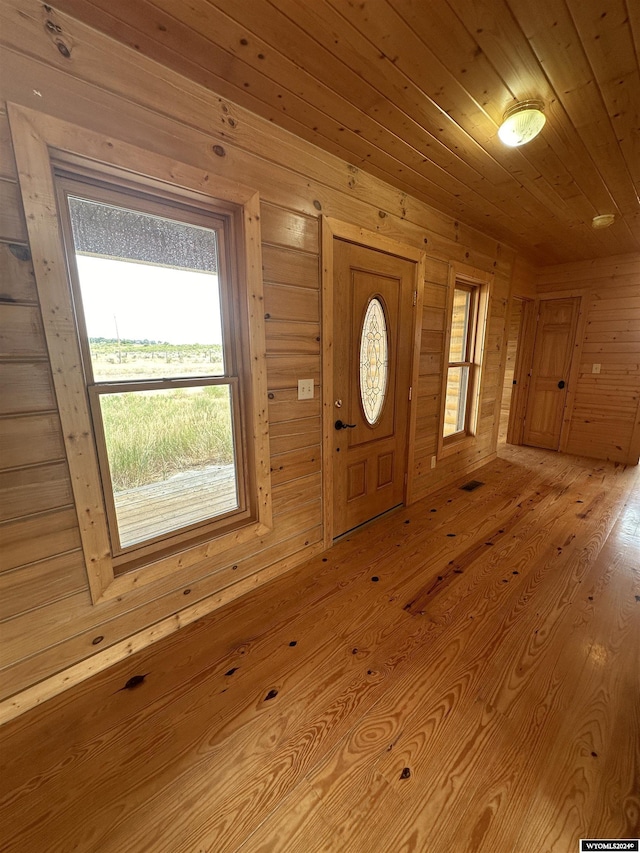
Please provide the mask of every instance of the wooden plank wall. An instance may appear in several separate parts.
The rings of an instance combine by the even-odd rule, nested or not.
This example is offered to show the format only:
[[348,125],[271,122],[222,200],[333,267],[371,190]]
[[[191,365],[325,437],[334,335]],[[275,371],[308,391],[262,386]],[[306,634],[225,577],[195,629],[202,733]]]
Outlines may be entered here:
[[[539,269],[537,279],[537,290],[541,297],[569,291],[583,292],[586,315],[585,333],[581,343],[579,372],[568,437],[567,452],[632,464],[636,464],[640,455],[640,253]],[[602,365],[599,374],[592,373],[593,363]]]
[[472,469],[495,452],[499,422],[502,385],[506,360],[507,308],[509,301],[511,278],[510,266],[497,260],[491,271],[494,272],[485,341],[483,373],[476,440],[456,453],[434,460],[437,448],[442,389],[442,373],[446,366],[447,357],[443,350],[448,286],[448,264],[430,257],[426,266],[418,392],[419,396],[418,427],[415,445],[413,480],[413,495],[416,500],[429,493],[436,484],[442,485],[457,475]]
[[511,305],[507,350],[506,366],[504,374],[500,419],[499,437],[501,441],[506,440],[510,411],[513,394],[513,386],[518,348],[522,324],[523,302],[521,298],[513,298]]
[[[2,303],[1,398],[0,427],[3,446],[1,478],[3,561],[0,574],[2,699],[83,661],[90,668],[92,655],[136,636],[138,645],[153,641],[155,626],[201,601],[201,614],[232,597],[236,577],[254,585],[312,554],[322,540],[321,449],[321,336],[319,215],[324,213],[428,251],[413,493],[418,498],[460,472],[487,460],[495,449],[505,355],[504,336],[513,251],[287,133],[40,4],[9,1],[0,10],[0,41],[3,45],[0,103],[13,102],[45,111],[60,118],[255,187],[261,194],[270,431],[275,524],[273,533],[239,548],[227,570],[213,576],[204,563],[188,577],[169,577],[114,600],[93,606],[89,595],[32,270],[16,180],[6,113],[0,112],[0,262]],[[429,468],[436,447],[448,261],[453,259],[495,273],[478,438],[473,450]],[[297,401],[297,379],[311,377],[317,382],[315,399]],[[54,17],[55,31],[43,26],[42,15]]]
[[536,268],[531,265],[519,254],[514,260],[512,271],[512,281],[511,294],[512,298],[536,299]]

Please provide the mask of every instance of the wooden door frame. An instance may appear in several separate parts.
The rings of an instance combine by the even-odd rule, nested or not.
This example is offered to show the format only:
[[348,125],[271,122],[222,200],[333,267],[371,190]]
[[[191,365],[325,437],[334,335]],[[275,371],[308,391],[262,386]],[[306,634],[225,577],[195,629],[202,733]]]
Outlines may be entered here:
[[558,299],[578,298],[578,315],[570,362],[568,382],[569,386],[563,411],[559,445],[557,452],[566,452],[568,441],[571,421],[575,404],[576,389],[579,373],[588,309],[588,297],[591,291],[589,287],[577,288],[544,292],[537,295],[534,303],[533,322],[533,331],[530,348],[527,371],[526,393],[524,401],[523,418],[520,429],[520,435],[522,439],[524,432],[524,417],[527,411],[531,382],[537,325],[541,302]]
[[[411,389],[417,389],[421,335],[421,319],[423,300],[426,258],[426,252],[383,235],[337,219],[323,215],[321,219],[322,275],[322,420],[323,431],[322,462],[323,524],[325,548],[330,548],[333,542],[334,523],[333,502],[334,479],[333,472],[334,386],[334,324],[333,320],[334,302],[334,240],[341,239],[363,247],[380,251],[413,262],[415,266],[415,276],[413,288],[415,295],[412,336],[413,340],[410,374]],[[410,473],[413,466],[414,445],[417,411],[417,393],[412,393],[409,403],[408,418],[407,452],[405,462],[404,505],[411,503],[413,483]]]

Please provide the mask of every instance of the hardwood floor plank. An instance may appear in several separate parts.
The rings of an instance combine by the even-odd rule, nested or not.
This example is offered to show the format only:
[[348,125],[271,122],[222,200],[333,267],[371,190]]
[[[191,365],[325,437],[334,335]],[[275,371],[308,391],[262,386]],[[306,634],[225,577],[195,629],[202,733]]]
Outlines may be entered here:
[[[528,849],[517,842],[525,813],[538,846],[541,827],[529,805],[532,791],[537,791],[544,773],[555,775],[564,765],[558,758],[555,743],[564,720],[571,720],[570,729],[575,724],[576,692],[594,641],[594,632],[603,628],[610,633],[612,612],[609,606],[601,606],[601,592],[615,588],[622,592],[621,575],[625,567],[608,543],[600,553],[587,581],[577,589],[576,599],[565,613],[553,647],[548,650],[544,664],[522,694],[521,701],[508,707],[511,735],[495,753],[487,756],[486,787],[474,792],[467,801],[467,810],[476,817],[471,825],[460,826],[453,820],[443,822],[442,832],[434,839],[434,843],[442,837],[453,850],[486,851]],[[608,791],[613,784],[613,794],[601,789],[597,801],[608,805],[607,817],[599,828],[592,823],[581,825],[582,837],[628,837],[633,834],[632,821],[623,819],[622,802],[631,815],[638,815],[636,791],[634,804],[634,773],[637,767],[637,749],[627,749],[626,744],[639,743],[637,713],[622,703],[618,722],[625,742],[612,752],[612,763],[608,775]],[[630,658],[623,670],[633,682],[634,666]],[[565,838],[560,849],[575,849],[578,845]],[[637,662],[637,652],[632,643],[628,648]],[[630,598],[627,591],[621,594],[628,607]],[[617,529],[612,536],[614,542],[620,537]],[[637,566],[640,562],[636,553],[632,562]],[[571,735],[566,731],[563,740]]]
[[316,794],[303,780],[268,819],[237,849],[237,853],[294,853],[329,853],[333,848],[330,841],[331,833],[330,823],[326,819],[325,810]]
[[[597,834],[615,824],[615,837],[636,837],[640,826],[640,793],[637,788],[638,754],[639,747],[637,673],[640,647],[638,609],[634,594],[638,592],[637,568],[640,564],[640,547],[635,547],[632,564],[628,551],[611,565],[612,554],[606,552],[601,571],[609,571],[609,582],[582,603],[583,608],[593,611],[591,628],[586,644],[588,653],[573,694],[573,713],[565,716],[550,747],[553,763],[542,770],[535,795],[530,802],[529,811],[538,815],[545,828],[536,832],[536,843],[554,852],[577,846],[579,837],[604,837]],[[611,815],[612,799],[602,797],[603,775],[610,775],[612,766],[622,760],[628,771],[616,777],[614,784],[621,796]],[[534,829],[526,822],[517,842],[524,850],[530,845]]]
[[[311,780],[317,790],[328,796],[331,815],[339,814],[341,823],[355,809],[360,815],[364,806],[359,798],[356,804],[346,791],[370,790],[358,778],[359,761],[364,762],[363,776],[370,778],[374,770],[385,775],[389,783],[401,792],[408,787],[402,773],[405,767],[410,768],[411,778],[421,774],[432,761],[437,742],[438,721],[453,719],[460,721],[462,700],[466,698],[475,726],[478,709],[477,697],[482,674],[491,661],[491,649],[483,645],[478,638],[478,622],[473,623],[472,595],[468,594],[457,602],[457,618],[450,617],[447,623],[440,623],[442,631],[438,638],[434,629],[428,636],[429,646],[419,660],[414,661],[422,679],[415,682],[415,672],[403,683],[390,686],[382,700],[350,734],[344,744],[312,775]],[[496,612],[478,610],[475,616],[483,616],[488,626],[484,632],[485,640],[493,641],[496,634]],[[422,786],[420,800],[437,803],[442,780],[437,777],[433,789]],[[506,591],[498,574],[495,594],[490,597],[494,610],[502,607],[499,594]],[[401,849],[401,838],[393,837],[385,842],[387,846],[379,849]],[[488,705],[483,713],[485,717],[495,716],[495,710]],[[480,604],[486,593],[486,581],[477,597]],[[428,835],[433,833],[428,821],[423,825]],[[411,831],[416,834],[419,821],[417,816]],[[437,698],[433,707],[429,700],[434,694]],[[445,743],[455,743],[456,739],[446,737]],[[374,742],[374,732],[380,736],[380,742]]]
[[461,481],[346,536],[325,554],[0,728],[0,812],[2,849],[12,853],[50,852],[127,853],[272,853],[380,853],[445,849],[471,853],[575,850],[578,837],[632,836],[638,825],[640,612],[640,470],[532,449],[506,447],[499,459],[472,475],[485,483],[474,492],[460,491]]

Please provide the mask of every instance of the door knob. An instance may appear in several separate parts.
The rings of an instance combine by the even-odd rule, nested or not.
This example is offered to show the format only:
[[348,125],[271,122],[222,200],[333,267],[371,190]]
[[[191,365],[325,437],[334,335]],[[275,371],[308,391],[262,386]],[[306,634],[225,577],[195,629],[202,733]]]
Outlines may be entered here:
[[564,389],[566,384],[564,380],[560,380],[557,387],[560,389]]
[[346,429],[355,428],[356,424],[348,424],[343,422],[342,420],[338,419],[335,423],[335,429],[338,430]]

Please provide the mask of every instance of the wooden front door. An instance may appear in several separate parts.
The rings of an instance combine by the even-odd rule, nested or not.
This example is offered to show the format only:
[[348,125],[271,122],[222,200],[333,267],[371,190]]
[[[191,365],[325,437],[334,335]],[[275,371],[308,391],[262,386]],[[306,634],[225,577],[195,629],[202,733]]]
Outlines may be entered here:
[[556,450],[559,446],[572,356],[574,347],[580,300],[580,298],[546,299],[540,302],[534,348],[532,369],[523,436],[524,444]]
[[333,410],[334,462],[334,537],[404,502],[408,420],[412,348],[412,311],[416,263],[378,251],[335,239],[334,244],[334,406]]

